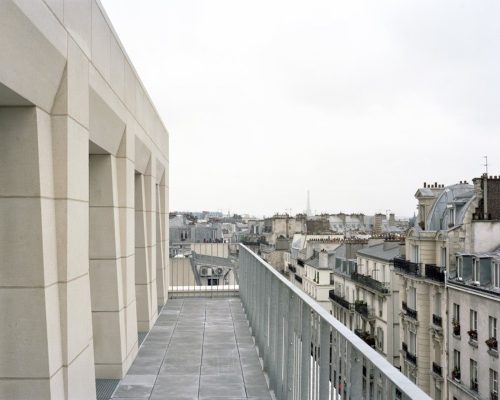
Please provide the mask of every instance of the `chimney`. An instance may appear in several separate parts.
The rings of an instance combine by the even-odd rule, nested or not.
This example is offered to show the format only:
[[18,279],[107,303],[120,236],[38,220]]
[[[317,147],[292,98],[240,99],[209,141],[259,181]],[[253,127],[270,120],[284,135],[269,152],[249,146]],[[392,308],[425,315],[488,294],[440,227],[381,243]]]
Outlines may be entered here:
[[328,267],[328,252],[324,249],[322,249],[319,254],[319,268],[322,269],[327,269]]

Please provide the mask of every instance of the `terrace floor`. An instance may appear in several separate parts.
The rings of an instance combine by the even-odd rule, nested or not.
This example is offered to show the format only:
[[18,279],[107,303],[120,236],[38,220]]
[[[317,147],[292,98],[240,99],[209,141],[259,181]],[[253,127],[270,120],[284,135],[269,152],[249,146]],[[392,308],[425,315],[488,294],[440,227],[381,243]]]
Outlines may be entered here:
[[126,376],[119,384],[112,398],[127,400],[195,400],[239,400],[243,399],[270,400],[271,396],[261,367],[246,317],[239,297],[210,299],[206,298],[170,299],[162,311],[156,323],[142,345],[136,358]]

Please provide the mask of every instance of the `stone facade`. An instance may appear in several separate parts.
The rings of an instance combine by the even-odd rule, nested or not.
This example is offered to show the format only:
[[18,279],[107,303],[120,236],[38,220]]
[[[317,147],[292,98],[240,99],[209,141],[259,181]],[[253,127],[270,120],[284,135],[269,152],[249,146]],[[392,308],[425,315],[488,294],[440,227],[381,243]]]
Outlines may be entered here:
[[5,0],[0,3],[0,48],[4,57],[0,67],[0,241],[0,318],[3,324],[0,347],[0,399],[95,399],[95,378],[122,378],[137,353],[138,331],[147,331],[157,319],[158,307],[167,299],[168,231],[168,134],[98,1],[94,0],[23,1]]

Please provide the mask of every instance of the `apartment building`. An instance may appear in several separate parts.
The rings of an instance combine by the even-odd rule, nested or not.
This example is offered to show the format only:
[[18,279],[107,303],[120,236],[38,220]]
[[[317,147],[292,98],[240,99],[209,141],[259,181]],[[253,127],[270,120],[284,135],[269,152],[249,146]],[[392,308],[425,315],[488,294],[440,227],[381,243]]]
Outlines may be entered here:
[[[465,181],[445,187],[436,183],[419,189],[415,196],[418,202],[417,224],[408,231],[406,239],[406,257],[395,260],[396,271],[401,276],[401,352],[405,360],[401,369],[408,377],[435,399],[463,398],[464,394],[454,395],[465,386],[457,381],[457,374],[467,376],[469,389],[477,382],[469,377],[475,374],[476,361],[482,365],[489,363],[487,358],[479,360],[472,358],[467,360],[468,371],[464,373],[464,359],[471,354],[461,355],[461,339],[452,334],[458,330],[452,325],[454,311],[463,320],[464,312],[471,313],[469,317],[474,321],[473,311],[480,311],[470,307],[466,301],[467,296],[459,296],[465,303],[451,301],[451,297],[457,300],[455,285],[451,281],[459,282],[458,274],[465,262],[467,273],[472,273],[472,259],[480,259],[481,255],[474,257],[476,253],[486,253],[485,258],[492,257],[491,252],[500,246],[500,226],[496,220],[499,200],[498,179],[484,176],[474,179],[474,186]],[[470,282],[481,286],[481,281],[467,275]],[[483,272],[483,278],[490,276],[493,272]],[[446,276],[452,278],[446,284]],[[484,271],[493,270],[486,266]],[[470,376],[470,367],[473,372]]]

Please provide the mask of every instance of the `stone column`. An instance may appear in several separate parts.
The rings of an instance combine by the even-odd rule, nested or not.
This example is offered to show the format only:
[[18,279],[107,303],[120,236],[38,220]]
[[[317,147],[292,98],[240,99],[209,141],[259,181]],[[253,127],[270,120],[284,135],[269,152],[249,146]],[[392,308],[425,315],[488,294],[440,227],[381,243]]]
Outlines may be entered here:
[[168,231],[168,207],[167,203],[168,195],[167,189],[165,185],[165,176],[166,172],[164,172],[159,184],[156,186],[157,194],[157,207],[156,214],[157,218],[156,225],[156,264],[156,276],[157,288],[158,306],[162,306],[166,303],[168,296],[168,261],[169,257],[168,252],[168,238],[166,238],[166,234]]
[[114,156],[107,154],[91,154],[89,162],[89,211],[90,239],[89,246],[92,311],[92,318],[94,333],[96,376],[100,378],[122,378],[130,364],[128,360],[130,350],[127,345],[126,324],[126,303],[124,297],[125,288],[124,269],[127,263],[122,249],[121,232],[125,227],[120,226],[120,210],[118,200],[118,185],[117,162]]
[[0,398],[33,398],[42,399],[95,398],[95,380],[93,366],[92,328],[90,321],[89,284],[86,243],[89,234],[86,215],[88,193],[85,185],[80,186],[85,180],[87,164],[78,162],[87,151],[88,135],[86,129],[65,113],[52,118],[46,112],[34,107],[0,108],[0,203],[0,318],[2,325],[0,340]]
[[138,173],[135,174],[135,276],[138,328],[139,332],[147,332],[152,327],[157,316],[156,275],[156,253],[153,249],[152,242],[153,237],[156,238],[154,213],[152,209],[154,200],[154,185],[152,185],[151,166],[150,161],[145,175]]

